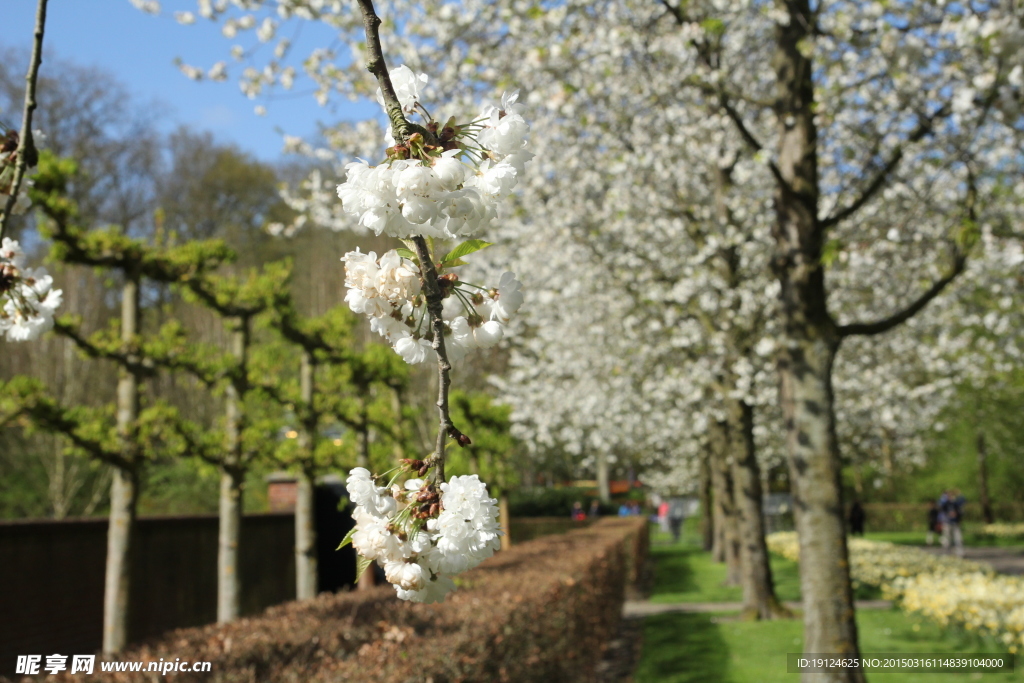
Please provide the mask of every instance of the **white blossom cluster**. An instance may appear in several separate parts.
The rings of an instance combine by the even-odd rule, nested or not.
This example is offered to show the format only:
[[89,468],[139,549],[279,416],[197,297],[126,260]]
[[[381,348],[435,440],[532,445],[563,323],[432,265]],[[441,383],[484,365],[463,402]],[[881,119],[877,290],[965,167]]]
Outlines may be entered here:
[[54,312],[62,303],[62,290],[52,288],[53,280],[44,268],[31,269],[24,266],[24,252],[17,241],[4,237],[0,246],[0,319],[0,335],[11,341],[26,341],[33,340],[52,328]]
[[356,525],[351,536],[352,545],[363,558],[376,562],[383,567],[388,581],[394,585],[399,598],[415,602],[433,603],[442,601],[455,587],[452,577],[476,566],[500,548],[497,501],[487,496],[486,486],[476,475],[456,476],[437,488],[421,479],[410,479],[401,487],[377,486],[371,473],[363,467],[352,469],[347,480],[348,495],[355,506],[353,514]]
[[[389,250],[378,259],[375,252],[364,254],[357,250],[346,254],[342,260],[346,262],[346,301],[353,312],[368,315],[371,329],[387,339],[397,353],[408,363],[417,364],[435,358],[429,336],[432,330],[425,297],[421,292],[419,267],[411,260],[400,256],[396,250]],[[510,271],[500,277],[498,288],[489,289],[456,281],[444,281],[446,285],[443,314],[446,324],[446,348],[450,362],[457,362],[472,349],[492,347],[502,339],[505,327],[522,304],[521,284]]]
[[[500,105],[487,106],[470,124],[454,125],[452,121],[442,130],[450,130],[450,149],[436,149],[407,158],[394,158],[375,167],[362,160],[347,164],[346,180],[336,188],[346,212],[358,218],[359,226],[402,239],[416,235],[455,238],[471,235],[488,226],[497,217],[497,205],[511,193],[525,164],[533,155],[525,149],[529,126],[522,117],[516,93],[503,95]],[[419,90],[428,78],[402,65],[391,73],[391,78],[404,111],[410,113],[419,105]],[[383,97],[378,88],[378,100],[383,106]],[[392,150],[399,149],[391,138]],[[406,155],[416,150],[404,149]],[[417,144],[410,139],[409,148]]]

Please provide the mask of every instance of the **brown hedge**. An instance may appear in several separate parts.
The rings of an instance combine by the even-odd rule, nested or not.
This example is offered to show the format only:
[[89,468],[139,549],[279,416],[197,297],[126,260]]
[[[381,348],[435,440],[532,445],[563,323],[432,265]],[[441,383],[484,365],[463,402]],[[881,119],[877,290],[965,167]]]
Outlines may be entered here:
[[[584,529],[530,541],[498,554],[461,578],[459,590],[438,606],[399,602],[389,586],[362,593],[325,594],[306,603],[290,603],[268,609],[264,614],[222,626],[217,625],[173,631],[158,640],[126,651],[118,658],[124,661],[188,660],[213,662],[211,673],[171,673],[167,679],[182,683],[305,683],[357,681],[399,683],[515,682],[591,682],[603,649],[617,628],[626,588],[640,581],[647,553],[647,524],[642,518],[606,519]],[[98,683],[136,683],[164,680],[152,673],[101,673],[87,677]],[[62,675],[37,679],[72,683],[81,677]]]

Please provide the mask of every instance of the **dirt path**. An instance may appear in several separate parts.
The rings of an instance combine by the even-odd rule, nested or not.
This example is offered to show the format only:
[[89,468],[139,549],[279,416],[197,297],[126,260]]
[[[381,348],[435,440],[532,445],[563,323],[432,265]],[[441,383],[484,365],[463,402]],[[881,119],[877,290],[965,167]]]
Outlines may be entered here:
[[[975,561],[990,564],[997,572],[1014,575],[1024,575],[1024,547],[964,547],[964,558]],[[939,555],[949,553],[944,549],[937,546],[913,546],[935,555]]]

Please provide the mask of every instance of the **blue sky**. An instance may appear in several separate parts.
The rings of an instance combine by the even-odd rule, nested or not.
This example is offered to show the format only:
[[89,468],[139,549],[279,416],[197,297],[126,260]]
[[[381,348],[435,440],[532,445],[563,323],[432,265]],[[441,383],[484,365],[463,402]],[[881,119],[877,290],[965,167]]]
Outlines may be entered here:
[[[236,79],[241,67],[232,60],[228,50],[235,42],[247,47],[257,42],[250,31],[231,41],[222,36],[219,25],[199,17],[194,25],[181,26],[172,18],[175,10],[197,10],[194,0],[164,0],[162,14],[156,17],[139,11],[127,0],[49,0],[42,71],[47,70],[46,56],[52,55],[84,65],[98,66],[115,75],[141,104],[158,99],[164,107],[160,126],[167,131],[182,125],[212,132],[221,141],[232,142],[261,159],[270,161],[280,157],[281,129],[290,134],[306,136],[316,132],[316,121],[332,122],[342,118],[363,118],[376,113],[376,105],[342,103],[335,109],[320,107],[310,93],[310,84],[298,79],[294,90],[297,94],[271,100],[250,100],[241,93]],[[32,0],[4,0],[0,34],[0,46],[30,49],[36,2]],[[303,21],[292,53],[301,58],[317,46],[327,47],[335,37],[329,27]],[[230,78],[225,82],[191,81],[183,75],[173,61],[178,57],[191,66],[208,67],[220,60],[228,62]],[[284,24],[278,35],[290,35],[298,24]],[[254,106],[261,103],[267,108],[267,116],[256,116]],[[21,115],[4,111],[5,118],[16,121]]]

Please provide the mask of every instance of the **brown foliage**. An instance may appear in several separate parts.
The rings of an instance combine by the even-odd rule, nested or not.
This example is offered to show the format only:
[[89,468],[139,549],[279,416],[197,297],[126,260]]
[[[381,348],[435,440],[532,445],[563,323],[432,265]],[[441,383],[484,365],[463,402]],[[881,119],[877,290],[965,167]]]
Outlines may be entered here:
[[[228,624],[178,630],[122,654],[121,661],[211,661],[210,673],[174,673],[173,680],[185,683],[387,681],[391,683],[449,683],[478,681],[518,683],[592,681],[596,664],[618,625],[625,589],[637,581],[647,550],[647,525],[643,519],[605,519],[589,527],[524,543],[497,555],[461,577],[459,590],[438,606],[399,602],[389,586],[366,591],[321,595],[315,600],[272,607],[262,615]],[[139,683],[163,679],[148,673],[99,673],[99,660],[91,680],[101,683]],[[77,676],[60,676],[45,679],[72,682]]]

